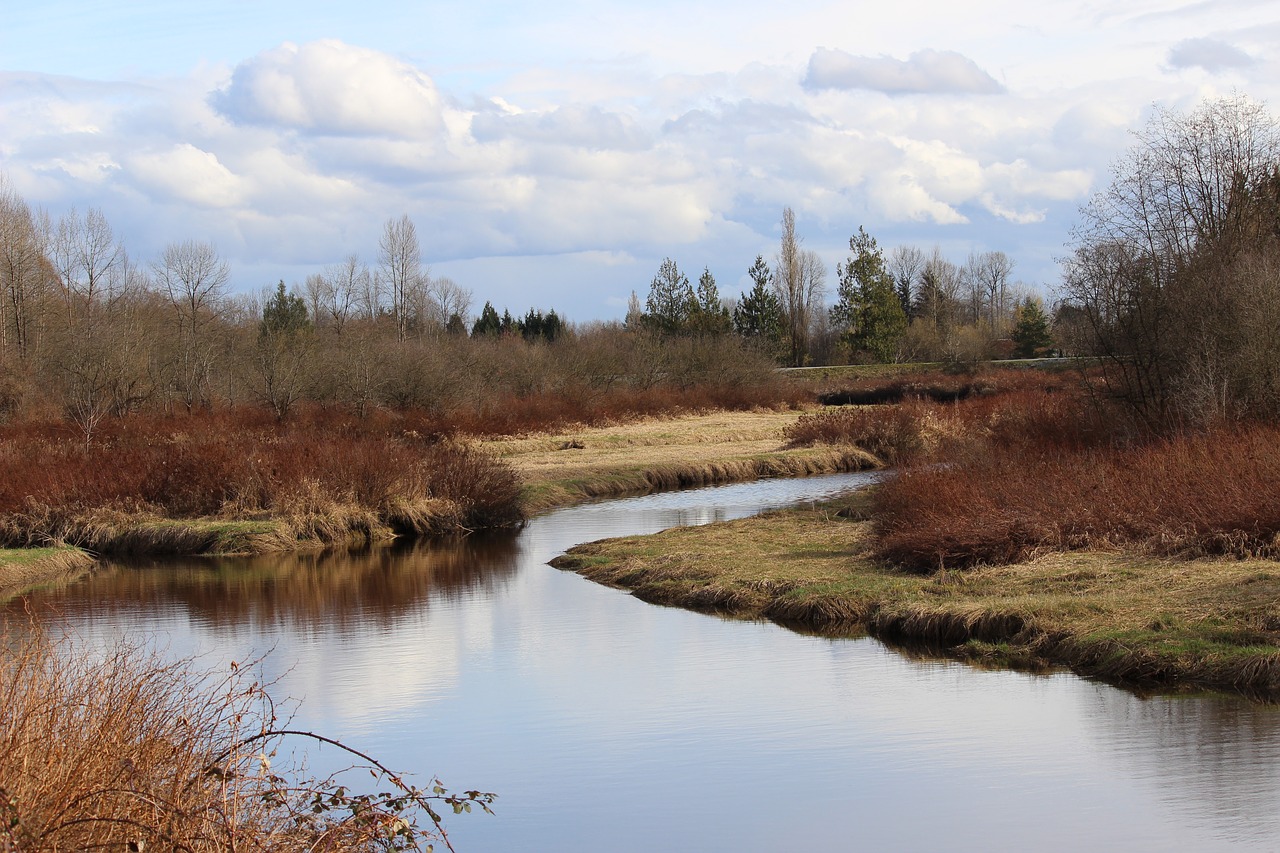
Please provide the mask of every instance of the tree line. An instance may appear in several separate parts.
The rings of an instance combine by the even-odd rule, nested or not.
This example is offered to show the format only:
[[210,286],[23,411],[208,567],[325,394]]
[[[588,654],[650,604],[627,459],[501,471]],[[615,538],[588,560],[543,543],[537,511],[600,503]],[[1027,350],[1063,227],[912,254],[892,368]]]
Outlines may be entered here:
[[929,254],[915,246],[898,246],[887,255],[863,227],[849,239],[849,259],[836,265],[835,304],[827,306],[827,269],[818,253],[804,248],[796,233],[794,212],[786,207],[781,220],[782,238],[771,266],[759,254],[747,271],[752,286],[735,300],[722,299],[710,269],[704,269],[695,288],[673,260],[664,258],[643,305],[633,291],[626,324],[668,336],[734,333],[788,366],[853,362],[968,361],[1004,357],[1039,357],[1054,351],[1052,323],[1040,299],[1011,277],[1014,263],[1002,252],[971,253],[962,266],[949,261],[936,247]]

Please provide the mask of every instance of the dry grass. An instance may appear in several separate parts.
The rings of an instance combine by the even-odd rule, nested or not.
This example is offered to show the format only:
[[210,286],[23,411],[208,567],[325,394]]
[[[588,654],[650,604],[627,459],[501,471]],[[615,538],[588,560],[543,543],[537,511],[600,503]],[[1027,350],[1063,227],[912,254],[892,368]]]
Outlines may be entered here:
[[599,497],[774,476],[814,474],[871,467],[875,462],[862,452],[849,448],[784,449],[783,431],[800,417],[800,411],[757,410],[689,415],[537,435],[487,440],[480,447],[512,466],[524,482],[526,507],[533,511]]
[[49,547],[34,549],[0,549],[0,601],[4,601],[32,585],[46,583],[55,579],[79,576],[90,568],[94,561],[89,555],[78,549],[69,547]]
[[790,626],[844,636],[866,632],[888,639],[924,643],[954,656],[1030,666],[1061,665],[1130,684],[1213,687],[1269,697],[1280,696],[1280,568],[1268,561],[1158,559],[1120,552],[1053,554],[1022,563],[923,576],[901,572],[874,557],[875,541],[867,496],[860,495],[846,501],[702,527],[671,530],[654,536],[611,540],[579,547],[557,563],[598,581],[631,590],[645,600],[753,618],[770,618]]
[[[354,760],[372,772],[382,790],[355,794],[336,778],[313,780],[274,766],[285,763],[277,754],[289,735],[253,665],[233,665],[227,674],[201,673],[188,661],[167,661],[152,650],[126,644],[98,651],[67,641],[55,645],[37,631],[0,634],[0,752],[0,849],[27,851],[107,849],[200,851],[341,850],[418,849],[419,844],[442,838],[434,804],[487,807],[492,797],[472,791],[457,798],[442,793],[422,794],[376,762],[349,750]],[[325,739],[299,732],[295,737]]]
[[315,411],[283,423],[255,409],[175,417],[136,416],[104,426],[101,441],[88,444],[69,437],[63,424],[30,422],[7,426],[0,440],[0,543],[23,546],[68,542],[99,552],[198,553],[296,547],[301,543],[330,543],[392,535],[511,525],[520,522],[519,485],[511,469],[470,447],[429,431],[430,422],[413,415],[360,419],[339,413]]

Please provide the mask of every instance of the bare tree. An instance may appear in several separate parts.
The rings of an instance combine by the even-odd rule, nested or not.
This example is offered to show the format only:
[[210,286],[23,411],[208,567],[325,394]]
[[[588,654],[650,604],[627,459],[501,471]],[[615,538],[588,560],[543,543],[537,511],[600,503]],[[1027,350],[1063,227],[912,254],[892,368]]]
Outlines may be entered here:
[[801,239],[795,235],[795,217],[790,207],[784,209],[782,221],[782,236],[779,251],[776,256],[771,282],[782,308],[790,352],[789,360],[792,366],[803,366],[807,354],[814,317],[820,312],[825,292],[826,268],[817,253],[801,248]]
[[1250,334],[1249,307],[1264,290],[1270,300],[1275,284],[1257,271],[1268,269],[1280,232],[1280,125],[1259,105],[1241,96],[1206,102],[1188,114],[1158,109],[1129,154],[1114,165],[1112,183],[1083,209],[1064,283],[1070,302],[1084,312],[1094,330],[1095,345],[1105,357],[1111,386],[1120,390],[1142,422],[1159,430],[1173,423],[1278,410],[1269,379],[1259,385],[1259,377],[1275,375],[1280,365],[1259,367],[1272,348]]
[[379,242],[379,279],[391,301],[391,312],[395,321],[397,340],[402,343],[407,339],[411,326],[413,307],[429,278],[422,266],[420,245],[414,224],[407,214],[397,219],[388,219]]
[[889,273],[893,277],[895,289],[904,312],[909,318],[913,316],[913,310],[918,284],[918,278],[925,268],[926,256],[919,247],[908,245],[902,245],[894,248],[890,254],[887,263]]
[[44,227],[21,197],[0,174],[0,352],[11,348],[19,360],[25,361],[32,355],[39,311],[49,289],[53,271],[46,258],[48,228]]
[[[367,266],[360,262],[358,255],[352,253],[343,262],[327,266],[322,273],[308,275],[305,286],[310,315],[315,325],[331,328],[336,334],[342,334],[347,322],[354,317],[372,289],[372,277]],[[369,319],[377,315],[375,307]]]
[[223,309],[223,298],[230,274],[229,264],[220,258],[214,246],[208,243],[189,240],[169,244],[152,267],[158,287],[167,298],[175,313],[177,329],[173,368],[174,387],[187,407],[191,408],[198,402],[208,402],[209,383],[215,354],[214,341],[207,340],[206,327],[217,319]]

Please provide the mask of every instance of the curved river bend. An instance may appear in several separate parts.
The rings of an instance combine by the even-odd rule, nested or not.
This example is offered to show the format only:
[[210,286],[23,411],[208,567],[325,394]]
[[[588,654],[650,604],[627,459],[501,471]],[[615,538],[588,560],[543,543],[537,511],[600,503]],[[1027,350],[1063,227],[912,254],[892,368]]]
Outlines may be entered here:
[[[1280,709],[1227,698],[1143,698],[1068,675],[1034,676],[905,658],[872,640],[830,640],[798,635],[771,624],[733,621],[648,604],[544,564],[575,543],[736,517],[853,488],[868,478],[857,474],[747,484],[591,504],[540,516],[519,534],[379,550],[367,555],[313,555],[117,566],[65,589],[39,594],[75,632],[92,642],[144,631],[179,654],[204,653],[211,663],[272,649],[265,666],[281,682],[275,694],[302,700],[294,724],[336,737],[426,781],[435,773],[451,788],[496,791],[496,814],[453,817],[446,823],[458,851],[612,851],[1063,850],[1280,850]],[[340,759],[320,750],[308,758],[314,770]]]

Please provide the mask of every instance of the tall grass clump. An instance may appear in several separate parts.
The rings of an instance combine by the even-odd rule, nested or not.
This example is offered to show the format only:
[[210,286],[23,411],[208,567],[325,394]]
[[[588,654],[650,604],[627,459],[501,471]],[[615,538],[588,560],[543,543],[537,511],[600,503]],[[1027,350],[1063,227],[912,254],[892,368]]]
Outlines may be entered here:
[[[272,851],[277,850],[359,851],[413,849],[445,839],[437,807],[468,811],[474,805],[487,810],[493,796],[473,791],[454,797],[434,782],[429,793],[419,790],[375,760],[320,735],[289,731],[253,665],[232,665],[228,673],[202,672],[189,661],[166,661],[158,652],[124,642],[100,650],[72,641],[53,642],[37,629],[20,635],[13,628],[0,635],[0,841],[0,850],[39,851],[84,850]],[[349,755],[363,782],[347,775],[316,779],[287,766],[290,741],[331,743]],[[368,784],[370,772],[376,782],[367,794],[351,786]]]

